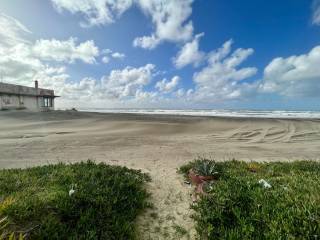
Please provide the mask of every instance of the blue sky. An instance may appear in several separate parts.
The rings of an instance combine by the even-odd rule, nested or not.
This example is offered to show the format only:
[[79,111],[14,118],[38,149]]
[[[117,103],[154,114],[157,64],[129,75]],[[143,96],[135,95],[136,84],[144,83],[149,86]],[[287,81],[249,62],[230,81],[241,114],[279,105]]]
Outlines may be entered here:
[[3,81],[31,86],[34,80],[39,80],[41,86],[55,89],[56,93],[62,96],[58,102],[58,107],[77,107],[192,108],[234,108],[319,110],[320,86],[320,0],[243,0],[174,0],[170,1],[160,0],[80,0],[76,1],[70,0],[5,0],[0,2],[0,71]]

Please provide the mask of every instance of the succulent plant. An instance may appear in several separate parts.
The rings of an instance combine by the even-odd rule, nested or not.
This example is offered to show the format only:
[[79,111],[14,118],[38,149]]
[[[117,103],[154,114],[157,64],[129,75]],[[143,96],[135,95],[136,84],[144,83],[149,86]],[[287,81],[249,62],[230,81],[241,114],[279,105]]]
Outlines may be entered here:
[[220,171],[218,166],[217,165],[215,161],[211,160],[198,160],[195,165],[193,169],[194,170],[196,174],[203,176],[215,176],[219,175]]

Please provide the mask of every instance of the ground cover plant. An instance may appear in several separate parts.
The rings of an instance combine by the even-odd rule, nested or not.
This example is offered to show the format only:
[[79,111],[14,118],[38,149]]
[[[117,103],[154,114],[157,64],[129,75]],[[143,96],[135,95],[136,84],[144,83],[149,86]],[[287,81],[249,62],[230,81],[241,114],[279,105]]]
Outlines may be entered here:
[[[220,176],[218,180],[211,181],[206,188],[206,192],[192,207],[195,211],[193,217],[196,222],[196,229],[201,239],[320,239],[320,163],[309,161],[285,162],[255,163],[249,163],[237,161],[229,161],[227,162],[216,162],[215,165],[220,171]],[[187,177],[189,170],[193,168],[200,163],[208,160],[198,160],[181,167],[179,171]]]
[[139,171],[117,166],[111,166],[104,164],[96,164],[89,161],[85,163],[78,163],[69,165],[61,164],[22,169],[0,170],[0,219],[2,223],[0,230],[0,238],[6,239],[14,233],[17,239],[22,236],[28,239],[134,239],[136,235],[135,226],[135,220],[137,216],[148,204],[148,194],[145,189],[145,182],[151,179]]

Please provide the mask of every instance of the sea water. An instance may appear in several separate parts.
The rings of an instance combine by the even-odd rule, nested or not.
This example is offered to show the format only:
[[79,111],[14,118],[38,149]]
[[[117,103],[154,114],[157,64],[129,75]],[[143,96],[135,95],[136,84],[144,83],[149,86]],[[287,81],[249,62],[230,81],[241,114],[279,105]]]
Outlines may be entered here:
[[242,117],[265,118],[301,118],[316,119],[320,119],[320,111],[294,111],[276,110],[272,111],[272,110],[268,111],[264,110],[231,110],[197,109],[190,109],[186,110],[178,109],[113,109],[107,108],[109,109],[97,108],[89,108],[87,109],[80,109],[80,111],[96,112],[107,113],[123,113],[142,114],[165,115],[175,115],[198,116],[206,116],[229,117]]

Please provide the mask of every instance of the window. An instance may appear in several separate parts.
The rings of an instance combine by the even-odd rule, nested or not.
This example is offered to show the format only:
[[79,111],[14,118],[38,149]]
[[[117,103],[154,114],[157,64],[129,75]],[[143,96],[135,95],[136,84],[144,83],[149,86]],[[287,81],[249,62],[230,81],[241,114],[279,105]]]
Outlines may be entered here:
[[46,97],[44,97],[44,107],[52,107],[52,98]]

